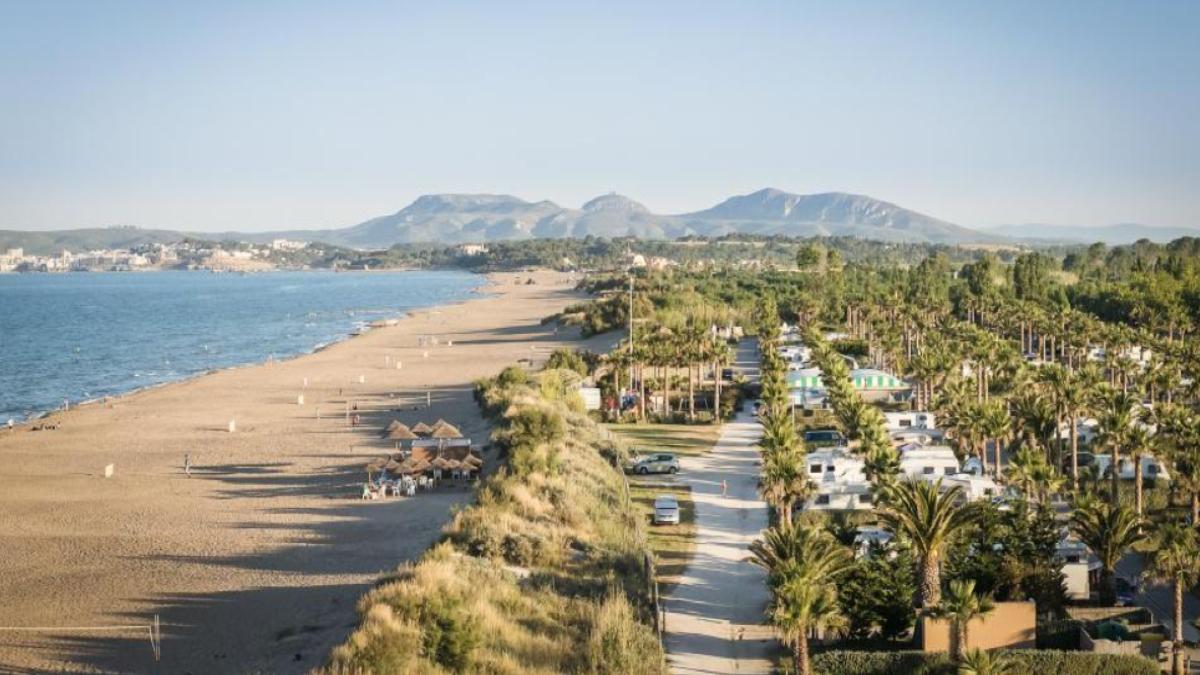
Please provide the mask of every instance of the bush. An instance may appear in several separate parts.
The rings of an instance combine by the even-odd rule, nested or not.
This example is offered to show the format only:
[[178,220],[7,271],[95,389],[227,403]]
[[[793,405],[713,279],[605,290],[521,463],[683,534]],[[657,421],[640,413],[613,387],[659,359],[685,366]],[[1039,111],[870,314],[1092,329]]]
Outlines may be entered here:
[[815,654],[811,659],[813,672],[824,675],[915,675],[927,669],[943,667],[949,664],[949,658],[944,654],[929,654],[913,651],[831,651]]
[[[941,673],[953,673],[954,669],[947,654],[928,654],[912,651],[876,652],[850,651],[828,651],[812,656],[813,671],[822,675],[911,675]],[[1088,652],[1021,650],[1003,652],[1018,663],[1018,672],[1063,675],[1155,675],[1159,672],[1156,663],[1139,656],[1099,654]]]
[[611,588],[608,597],[596,605],[591,622],[591,630],[586,648],[587,672],[598,673],[619,673],[632,675],[662,673],[662,663],[647,660],[645,655],[654,653],[657,648],[657,640],[636,618],[632,607],[622,592]]
[[428,659],[454,672],[464,672],[470,667],[474,650],[480,641],[478,621],[467,612],[460,602],[452,598],[432,596],[426,606],[422,608],[420,623],[424,628],[423,643],[424,653]]
[[527,384],[529,381],[529,375],[524,369],[518,366],[509,366],[502,371],[496,378],[496,384],[501,388],[507,388],[513,386]]
[[546,369],[564,369],[571,370],[586,377],[591,371],[590,362],[596,358],[588,353],[577,350],[566,348],[557,348],[551,354],[546,365]]
[[513,414],[509,419],[509,433],[510,445],[516,447],[530,447],[542,444],[555,442],[561,439],[565,431],[565,424],[562,416],[554,411],[533,407],[526,407]]

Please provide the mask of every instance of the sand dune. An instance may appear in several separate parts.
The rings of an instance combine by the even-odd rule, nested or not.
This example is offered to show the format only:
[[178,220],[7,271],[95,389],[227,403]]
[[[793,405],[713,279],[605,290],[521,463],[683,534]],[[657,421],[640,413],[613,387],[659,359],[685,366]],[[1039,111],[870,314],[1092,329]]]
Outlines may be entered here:
[[[378,329],[305,357],[217,373],[56,415],[57,430],[0,432],[0,626],[76,627],[147,623],[157,613],[163,622],[162,663],[155,663],[146,633],[61,630],[45,633],[0,633],[0,672],[303,672],[320,663],[329,647],[344,638],[355,619],[355,601],[370,583],[430,545],[453,506],[471,497],[466,489],[447,489],[405,500],[366,502],[355,499],[365,463],[388,449],[378,430],[393,417],[409,423],[447,418],[477,440],[488,434],[471,398],[470,382],[522,359],[544,360],[553,347],[576,338],[540,325],[540,320],[578,298],[565,274],[540,273],[493,275],[489,297],[411,315],[392,327]],[[363,425],[352,429],[344,422],[346,405],[357,406]],[[424,347],[417,344],[421,335],[438,335],[443,345]],[[183,457],[191,453],[193,477],[183,475]],[[115,476],[102,477],[107,463],[115,463]],[[424,409],[428,390],[433,409]],[[235,418],[237,433],[225,428]],[[537,284],[516,283],[533,276]]]

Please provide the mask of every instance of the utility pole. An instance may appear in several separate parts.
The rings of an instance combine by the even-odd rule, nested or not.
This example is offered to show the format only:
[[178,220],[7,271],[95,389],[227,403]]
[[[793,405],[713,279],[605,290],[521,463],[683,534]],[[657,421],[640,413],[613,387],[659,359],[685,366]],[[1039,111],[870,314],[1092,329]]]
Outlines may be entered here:
[[631,269],[629,280],[629,313],[628,320],[629,342],[630,353],[629,368],[629,379],[630,387],[633,387],[634,375],[634,277]]

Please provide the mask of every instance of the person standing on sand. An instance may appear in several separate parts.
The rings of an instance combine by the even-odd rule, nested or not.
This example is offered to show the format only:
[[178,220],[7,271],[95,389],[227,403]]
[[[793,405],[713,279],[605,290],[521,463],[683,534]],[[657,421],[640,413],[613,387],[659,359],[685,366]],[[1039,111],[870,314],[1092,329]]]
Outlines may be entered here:
[[184,470],[186,475],[190,478],[191,462],[190,453],[186,453],[184,461]]
[[725,479],[722,479],[721,484],[721,495],[723,499],[727,496],[727,483]]

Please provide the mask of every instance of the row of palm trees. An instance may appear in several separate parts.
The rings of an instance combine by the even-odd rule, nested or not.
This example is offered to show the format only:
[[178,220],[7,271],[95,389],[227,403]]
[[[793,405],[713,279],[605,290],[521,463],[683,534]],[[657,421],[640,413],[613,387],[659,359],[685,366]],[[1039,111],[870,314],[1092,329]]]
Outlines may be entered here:
[[[1008,443],[1012,452],[1002,478],[1034,502],[1065,492],[1068,480],[1059,470],[1069,449],[1070,494],[1075,496],[1070,528],[1099,556],[1102,566],[1100,597],[1108,605],[1115,600],[1115,564],[1138,542],[1148,538],[1142,457],[1152,454],[1173,468],[1172,489],[1188,493],[1191,528],[1182,528],[1169,518],[1154,530],[1149,575],[1176,585],[1176,644],[1181,638],[1181,589],[1195,583],[1195,570],[1184,562],[1200,560],[1194,528],[1200,520],[1200,420],[1195,409],[1196,383],[1184,386],[1183,372],[1198,373],[1196,347],[1176,340],[1179,324],[1168,326],[1165,334],[1105,324],[1079,311],[1061,310],[1050,315],[1031,303],[986,303],[975,306],[966,317],[909,314],[915,320],[896,322],[896,307],[859,310],[879,320],[858,320],[858,331],[870,342],[886,345],[889,339],[872,337],[875,330],[884,335],[899,330],[909,336],[905,364],[916,382],[916,404],[938,411],[940,425],[966,454],[977,455],[986,468],[989,440],[994,451],[990,470],[1001,478],[1001,451]],[[1111,489],[1106,501],[1081,489],[1079,422],[1092,416],[1098,421],[1091,451],[1109,453]],[[1122,456],[1133,461],[1134,495],[1132,508],[1121,505],[1119,485]],[[1154,355],[1143,365],[1131,357],[1150,345]],[[1015,355],[1022,352],[1042,362],[1032,366]],[[1104,354],[1098,361],[1091,350],[1097,343]]]
[[[1145,418],[1133,393],[1143,386],[1139,375],[1105,379],[1100,369],[1053,364],[1036,371],[997,367],[980,354],[974,364],[975,380],[953,375],[941,377],[945,391],[920,393],[937,406],[950,433],[986,461],[987,440],[994,442],[991,471],[1000,477],[1002,443],[1017,444],[1002,477],[1032,501],[1045,501],[1065,488],[1066,478],[1052,463],[1052,451],[1063,452],[1060,419],[1070,424],[1073,488],[1078,485],[1077,419],[1096,410],[1101,421],[1097,445],[1111,450],[1115,486],[1108,502],[1090,493],[1077,498],[1070,527],[1102,560],[1101,601],[1114,602],[1116,562],[1135,544],[1147,537],[1141,486],[1140,457],[1153,449],[1166,452],[1166,438],[1185,451],[1200,446],[1200,427],[1194,414],[1179,406],[1163,405],[1153,418]],[[807,498],[812,488],[803,473],[804,464],[789,407],[784,368],[777,356],[778,321],[767,302],[760,329],[763,383],[763,494],[778,512],[777,522],[752,549],[755,562],[767,569],[772,593],[771,618],[793,650],[797,672],[807,673],[808,632],[837,626],[837,577],[853,566],[853,556],[819,528],[793,524],[791,514],[795,504]],[[989,611],[990,598],[975,593],[973,585],[953,581],[944,594],[941,581],[941,559],[950,544],[977,521],[981,508],[967,503],[958,487],[942,491],[940,483],[895,480],[896,471],[871,473],[879,523],[912,548],[918,569],[920,606],[927,615],[947,617],[953,628],[953,657],[964,665],[984,656],[966,653],[968,621]],[[839,425],[852,441],[852,449],[870,459],[871,454],[894,453],[877,408],[864,403],[853,390],[843,358],[811,330],[806,339],[823,374],[829,402]],[[1148,566],[1149,577],[1173,584],[1176,597],[1175,646],[1182,640],[1182,591],[1200,579],[1200,554],[1194,529],[1167,523],[1154,530],[1158,544]],[[1135,459],[1137,494],[1133,510],[1120,504],[1115,488],[1122,447]],[[987,378],[998,376],[1019,384],[1008,397],[994,398]],[[927,361],[948,362],[955,357],[938,356]],[[1200,469],[1200,461],[1181,463]],[[987,354],[999,352],[993,343]],[[947,342],[934,336],[930,343]]]
[[[1021,454],[1028,467],[1035,451],[1045,456],[1033,474],[1019,469],[1017,477],[1025,484],[1035,476],[1042,494],[1061,492],[1063,468],[1075,493],[1082,477],[1080,422],[1096,418],[1099,432],[1089,450],[1109,454],[1113,494],[1118,491],[1121,456],[1133,460],[1136,511],[1145,514],[1142,458],[1151,454],[1173,466],[1179,479],[1172,488],[1188,492],[1194,523],[1200,515],[1200,482],[1191,480],[1200,464],[1200,450],[1195,442],[1196,382],[1183,379],[1183,373],[1200,371],[1197,348],[1176,339],[1178,324],[1163,335],[1105,324],[1079,311],[1062,310],[1050,316],[1037,304],[996,299],[994,307],[980,304],[964,319],[945,311],[919,311],[904,304],[882,306],[864,302],[854,305],[852,332],[880,350],[899,341],[894,361],[914,379],[914,406],[938,412],[939,424],[963,454],[978,457],[984,468],[1001,480],[1004,451]],[[1148,345],[1153,355],[1143,364],[1131,358]],[[1098,345],[1104,356],[1098,360],[1090,350]],[[1021,357],[1022,352],[1041,361],[1030,363]],[[1186,422],[1164,425],[1164,419]]]
[[[637,387],[639,393],[638,418],[645,419],[648,412],[655,412],[666,418],[676,412],[683,413],[685,404],[688,420],[694,420],[696,413],[695,403],[697,387],[705,382],[705,370],[711,370],[714,390],[714,408],[719,409],[722,392],[721,369],[732,361],[732,350],[726,340],[714,334],[710,327],[697,318],[692,318],[672,328],[664,324],[654,324],[635,329],[635,340],[626,339],[606,356],[615,392],[623,392],[622,385]],[[657,411],[647,411],[647,389],[656,384],[661,394]],[[675,386],[681,395],[675,398],[679,408],[673,411],[671,405]],[[720,418],[714,411],[713,420],[715,424]],[[630,372],[634,380],[629,381]]]

